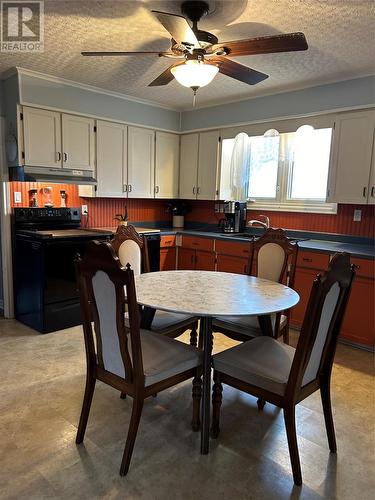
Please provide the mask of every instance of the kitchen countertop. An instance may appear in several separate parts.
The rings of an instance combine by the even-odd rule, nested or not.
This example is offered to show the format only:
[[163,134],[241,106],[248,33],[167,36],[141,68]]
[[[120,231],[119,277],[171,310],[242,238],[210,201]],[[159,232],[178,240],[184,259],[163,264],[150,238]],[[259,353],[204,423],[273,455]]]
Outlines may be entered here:
[[[337,241],[321,239],[315,239],[313,234],[309,240],[297,242],[301,250],[309,250],[324,253],[347,252],[356,257],[371,259],[375,259],[375,245],[343,241]],[[178,234],[196,236],[245,243],[251,241],[251,238],[235,236],[232,234],[225,234],[212,231],[195,230],[191,229],[165,228],[147,228],[134,226],[140,234],[157,233],[163,235]],[[95,230],[105,230],[115,232],[117,228],[104,227],[106,228],[89,228]],[[297,231],[291,231],[290,237],[300,238]],[[305,231],[300,237],[308,237]]]

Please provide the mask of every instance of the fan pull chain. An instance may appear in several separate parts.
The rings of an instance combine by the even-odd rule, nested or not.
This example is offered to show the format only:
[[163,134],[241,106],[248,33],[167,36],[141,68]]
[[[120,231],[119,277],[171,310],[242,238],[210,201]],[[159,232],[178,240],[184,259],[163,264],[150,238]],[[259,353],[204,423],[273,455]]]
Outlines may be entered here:
[[194,87],[196,86],[192,87],[191,87],[193,91],[193,106],[194,108],[196,104],[196,100],[197,90],[200,88],[198,87]]

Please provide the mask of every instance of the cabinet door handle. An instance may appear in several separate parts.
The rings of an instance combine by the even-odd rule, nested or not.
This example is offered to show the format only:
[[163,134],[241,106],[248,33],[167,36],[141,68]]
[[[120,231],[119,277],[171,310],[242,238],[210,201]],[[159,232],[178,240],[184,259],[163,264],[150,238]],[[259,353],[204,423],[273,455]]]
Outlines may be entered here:
[[57,156],[57,161],[61,161],[61,152],[57,152],[56,154]]
[[155,193],[159,193],[159,186],[155,186]]
[[363,197],[366,197],[366,193],[367,189],[366,187],[363,187]]
[[63,153],[64,157],[64,162],[66,162],[68,158],[67,152],[66,154],[65,152]]
[[128,188],[127,184],[124,184],[123,187],[123,192],[127,192]]
[[132,186],[130,183],[128,186],[128,192],[132,192]]
[[193,193],[195,196],[195,192],[196,188],[197,187],[193,186]]
[[374,186],[372,186],[371,191],[371,197],[374,197]]
[[201,188],[199,187],[197,187],[197,194],[200,194]]
[[306,262],[312,262],[312,258],[308,258],[304,257],[301,259]]

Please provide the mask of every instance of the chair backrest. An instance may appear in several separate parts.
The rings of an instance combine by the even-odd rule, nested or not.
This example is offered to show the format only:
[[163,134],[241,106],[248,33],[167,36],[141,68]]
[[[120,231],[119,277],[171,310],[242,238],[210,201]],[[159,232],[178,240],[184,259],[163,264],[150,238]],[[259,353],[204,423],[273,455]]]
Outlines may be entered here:
[[135,275],[137,275],[143,272],[149,272],[149,264],[147,244],[147,240],[135,230],[134,226],[130,225],[127,226],[119,225],[116,233],[110,243],[118,256],[123,267],[128,263],[130,264]]
[[[88,367],[96,366],[131,383],[135,380],[144,380],[140,337],[139,318],[134,279],[134,274],[129,265],[123,268],[110,243],[104,242],[90,241],[87,246],[83,258],[77,257],[75,261],[77,277],[79,287],[85,344]],[[125,323],[125,306],[127,306],[129,327]],[[92,325],[92,320],[94,324],[95,340]],[[131,345],[129,347],[129,333]]]
[[330,376],[335,352],[342,322],[349,297],[352,283],[355,275],[355,266],[350,264],[350,256],[347,252],[334,255],[328,269],[323,276],[319,275],[314,281],[295,353],[286,394],[293,398],[301,388],[315,382],[323,376]]
[[284,282],[293,287],[298,248],[298,244],[292,244],[289,240],[285,232],[281,229],[269,228],[253,245],[253,256],[252,260],[255,267],[255,276],[277,282]]

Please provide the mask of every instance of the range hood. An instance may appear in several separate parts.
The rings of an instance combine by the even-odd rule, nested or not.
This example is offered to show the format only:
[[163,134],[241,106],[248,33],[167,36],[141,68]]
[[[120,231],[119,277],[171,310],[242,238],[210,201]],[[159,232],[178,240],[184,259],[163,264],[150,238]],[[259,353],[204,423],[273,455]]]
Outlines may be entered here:
[[14,181],[37,182],[46,182],[66,184],[93,185],[97,185],[97,180],[92,175],[92,171],[61,168],[38,167],[20,166],[15,167],[9,167],[9,180]]

